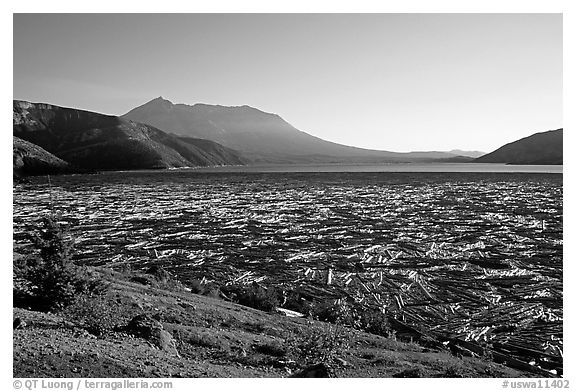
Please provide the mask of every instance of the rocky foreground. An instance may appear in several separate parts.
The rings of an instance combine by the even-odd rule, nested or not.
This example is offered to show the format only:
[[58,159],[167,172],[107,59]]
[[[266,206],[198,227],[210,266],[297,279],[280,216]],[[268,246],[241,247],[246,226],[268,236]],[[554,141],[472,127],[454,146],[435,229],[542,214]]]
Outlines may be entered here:
[[521,377],[529,375],[483,359],[452,356],[450,352],[362,332],[303,318],[288,317],[278,313],[268,313],[215,298],[192,294],[178,284],[147,275],[114,272],[106,269],[96,269],[110,285],[105,296],[83,299],[58,314],[37,312],[14,307],[13,377],[334,377]]

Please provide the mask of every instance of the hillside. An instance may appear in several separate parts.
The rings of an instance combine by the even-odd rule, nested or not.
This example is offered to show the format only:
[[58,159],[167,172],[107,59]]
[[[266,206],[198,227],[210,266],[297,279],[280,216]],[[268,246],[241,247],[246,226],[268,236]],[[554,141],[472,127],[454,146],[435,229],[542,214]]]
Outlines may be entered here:
[[267,113],[249,106],[238,106],[232,107],[202,104],[189,105],[183,104],[174,104],[168,100],[159,97],[126,113],[123,118],[148,124],[168,132],[183,136],[212,140],[225,146],[239,151],[254,162],[277,163],[361,163],[430,161],[446,158],[454,158],[456,154],[441,152],[400,153],[365,149],[347,146],[327,141],[298,130],[276,114]]
[[150,169],[195,166],[228,165],[242,164],[243,160],[238,153],[215,143],[180,139],[151,126],[138,123],[118,117],[46,104],[13,101],[13,134],[18,137],[42,148],[68,163],[87,169]]
[[485,155],[485,152],[477,151],[468,151],[456,149],[448,151],[448,152],[460,156],[468,157],[473,158],[477,158],[481,156]]
[[[96,270],[110,283],[108,295],[74,306],[58,314],[44,313],[14,307],[13,377],[67,377],[110,378],[129,377],[135,378],[166,377],[287,377],[314,362],[329,363],[331,377],[522,377],[535,375],[502,366],[484,359],[452,356],[448,350],[422,346],[302,318],[296,318],[265,312],[215,298],[193,294],[181,289],[163,287],[150,276],[113,272],[107,269]],[[143,337],[133,335],[123,329],[136,315],[147,315],[166,332],[168,343],[159,346]],[[103,334],[94,334],[94,325],[102,327],[118,325]],[[302,357],[302,349],[313,349]],[[89,304],[91,311],[83,310]]]
[[478,158],[473,162],[482,163],[496,163],[519,164],[552,165],[559,165],[563,164],[563,128],[560,129],[547,131],[534,134],[530,136],[507,144],[492,152]]
[[73,170],[70,164],[57,157],[38,146],[34,144],[13,136],[13,172],[15,176],[37,175],[56,174],[72,172]]

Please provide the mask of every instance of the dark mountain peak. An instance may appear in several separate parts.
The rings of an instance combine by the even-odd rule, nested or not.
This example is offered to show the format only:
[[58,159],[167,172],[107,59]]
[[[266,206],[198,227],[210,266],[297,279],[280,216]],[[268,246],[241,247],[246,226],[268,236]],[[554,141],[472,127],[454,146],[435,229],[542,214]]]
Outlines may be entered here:
[[553,130],[543,131],[507,144],[490,153],[480,157],[475,161],[481,163],[497,163],[520,164],[563,164],[563,128]]

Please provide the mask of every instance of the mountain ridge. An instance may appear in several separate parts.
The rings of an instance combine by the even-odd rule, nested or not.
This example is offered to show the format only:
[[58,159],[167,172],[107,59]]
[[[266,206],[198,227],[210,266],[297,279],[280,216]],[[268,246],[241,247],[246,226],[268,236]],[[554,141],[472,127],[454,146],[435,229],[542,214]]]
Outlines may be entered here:
[[[38,146],[59,158],[78,167],[93,169],[149,169],[177,167],[244,164],[242,157],[235,151],[213,143],[200,143],[192,139],[182,140],[152,126],[124,119],[120,117],[48,104],[13,100],[13,135]],[[210,153],[202,149],[210,144]]]
[[187,136],[212,140],[242,153],[254,162],[275,163],[330,162],[367,163],[390,162],[406,162],[452,158],[459,155],[444,152],[434,153],[430,152],[404,153],[354,147],[325,140],[297,129],[277,114],[269,113],[247,105],[237,106],[212,105],[201,103],[190,105],[179,103],[175,104],[168,100],[158,97],[125,113],[122,117],[154,126],[165,131],[181,136]]
[[474,162],[481,163],[492,163],[550,165],[563,165],[563,128],[539,132],[504,145],[494,151],[475,159]]
[[121,117],[43,103],[13,100],[13,134],[22,140],[35,145],[45,152],[39,152],[27,146],[30,156],[38,153],[45,162],[51,162],[60,169],[61,165],[45,154],[51,154],[72,166],[88,169],[128,169],[231,165],[242,165],[248,163],[273,163],[277,164],[310,163],[420,163],[461,163],[466,162],[524,164],[562,164],[562,129],[540,132],[505,145],[490,153],[474,158],[483,152],[463,150],[395,152],[373,150],[348,146],[324,140],[295,128],[277,114],[269,113],[247,105],[227,106],[198,103],[192,105],[174,104],[161,96],[131,110]]
[[13,176],[18,177],[32,175],[59,174],[66,173],[70,173],[75,171],[73,167],[67,162],[50,153],[37,145],[13,136]]

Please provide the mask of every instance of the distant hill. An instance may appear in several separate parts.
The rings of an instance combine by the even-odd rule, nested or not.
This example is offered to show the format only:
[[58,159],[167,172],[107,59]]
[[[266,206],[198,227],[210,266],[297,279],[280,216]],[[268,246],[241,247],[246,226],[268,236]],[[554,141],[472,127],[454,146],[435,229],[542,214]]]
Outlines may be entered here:
[[456,155],[461,156],[473,158],[477,158],[486,154],[485,152],[477,151],[467,151],[456,149],[448,151],[448,152]]
[[123,118],[148,124],[177,135],[211,140],[238,151],[254,162],[279,163],[304,163],[335,162],[362,163],[425,161],[436,161],[443,158],[453,158],[457,154],[435,152],[400,153],[365,149],[347,146],[327,141],[296,129],[278,115],[269,113],[247,106],[230,107],[217,105],[198,104],[192,105],[176,104],[159,97],[126,113]]
[[13,105],[13,135],[38,146],[66,162],[79,167],[91,169],[140,169],[243,164],[244,161],[239,153],[216,143],[204,140],[182,139],[164,132],[149,125],[142,124],[118,117],[42,103],[33,103],[14,100]]
[[490,153],[476,159],[475,162],[480,163],[496,163],[519,164],[559,165],[563,164],[563,128],[560,129],[541,132],[505,145]]
[[57,157],[38,146],[34,144],[13,136],[13,172],[15,176],[37,175],[56,174],[66,173],[74,171],[70,164]]
[[469,156],[455,155],[456,156],[439,159],[438,158],[437,162],[448,163],[469,163],[474,162],[475,159]]
[[415,151],[407,153],[408,155],[415,158],[424,159],[436,162],[468,162],[474,160],[474,158],[468,155],[463,151],[461,151],[465,153],[460,154],[454,151]]

